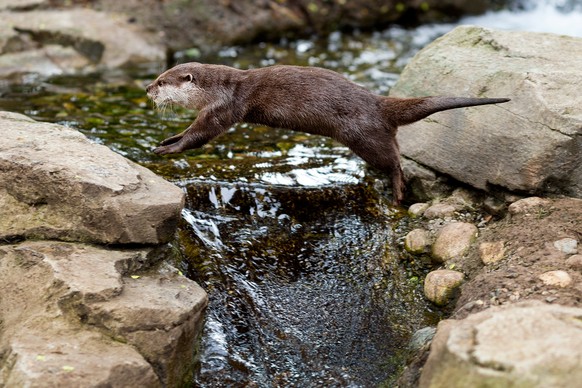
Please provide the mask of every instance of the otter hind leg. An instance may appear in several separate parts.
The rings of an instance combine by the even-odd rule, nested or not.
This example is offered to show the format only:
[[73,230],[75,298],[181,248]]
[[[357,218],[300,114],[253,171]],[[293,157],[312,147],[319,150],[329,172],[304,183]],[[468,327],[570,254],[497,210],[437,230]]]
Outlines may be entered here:
[[355,144],[348,144],[349,147],[360,157],[369,164],[387,174],[392,179],[393,205],[399,205],[404,198],[405,186],[404,174],[401,168],[399,148],[395,137],[384,133],[380,136],[376,136],[365,140],[361,139]]

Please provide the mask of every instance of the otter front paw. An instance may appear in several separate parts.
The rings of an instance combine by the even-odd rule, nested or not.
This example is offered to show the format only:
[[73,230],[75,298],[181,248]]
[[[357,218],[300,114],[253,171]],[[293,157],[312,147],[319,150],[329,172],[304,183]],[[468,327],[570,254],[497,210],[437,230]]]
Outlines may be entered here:
[[165,146],[176,143],[177,142],[181,140],[183,136],[183,134],[178,134],[165,139],[160,143],[161,146]]

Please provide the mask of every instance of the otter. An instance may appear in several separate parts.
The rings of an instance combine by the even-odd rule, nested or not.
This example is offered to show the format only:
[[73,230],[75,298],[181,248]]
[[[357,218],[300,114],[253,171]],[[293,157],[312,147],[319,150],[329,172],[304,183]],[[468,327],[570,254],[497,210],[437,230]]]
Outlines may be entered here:
[[278,65],[258,69],[242,70],[226,66],[192,62],[178,65],[162,73],[155,81],[146,87],[147,93],[157,107],[163,108],[168,105],[175,104],[190,109],[198,110],[198,115],[194,122],[183,132],[163,140],[154,152],[159,155],[180,153],[186,150],[200,147],[227,131],[233,125],[240,122],[253,123],[331,137],[348,147],[366,162],[387,174],[392,180],[393,202],[397,206],[404,198],[405,183],[401,167],[399,148],[396,138],[397,127],[418,121],[438,111],[471,106],[508,102],[509,98],[474,98],[434,96],[415,98],[401,98],[387,97],[375,94],[333,71],[324,68]]

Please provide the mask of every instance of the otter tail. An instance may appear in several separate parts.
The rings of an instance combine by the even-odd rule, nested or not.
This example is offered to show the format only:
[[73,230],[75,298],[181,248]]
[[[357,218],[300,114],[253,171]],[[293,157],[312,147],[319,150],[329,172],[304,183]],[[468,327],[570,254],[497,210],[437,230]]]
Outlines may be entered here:
[[508,98],[476,98],[450,97],[432,96],[434,97],[410,98],[399,98],[385,97],[385,106],[388,117],[394,121],[397,126],[409,124],[421,120],[434,113],[446,110],[464,107],[502,103],[510,101]]

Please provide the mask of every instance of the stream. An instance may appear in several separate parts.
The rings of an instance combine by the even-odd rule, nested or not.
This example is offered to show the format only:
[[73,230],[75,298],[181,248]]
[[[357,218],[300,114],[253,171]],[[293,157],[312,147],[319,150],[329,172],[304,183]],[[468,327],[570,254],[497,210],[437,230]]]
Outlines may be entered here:
[[[179,260],[175,263],[187,276],[204,286],[210,297],[193,385],[201,387],[350,387],[387,386],[405,363],[407,345],[414,330],[436,324],[445,314],[423,299],[422,278],[431,267],[404,254],[400,238],[408,220],[402,209],[393,208],[385,191],[386,182],[342,145],[327,138],[257,125],[239,124],[204,147],[177,156],[159,157],[150,152],[161,140],[186,128],[195,117],[195,113],[177,108],[172,111],[155,112],[143,89],[162,69],[143,68],[128,72],[122,71],[74,77],[56,77],[46,80],[29,77],[20,84],[0,84],[0,109],[21,112],[37,120],[58,123],[78,129],[92,139],[145,166],[185,189],[187,202],[173,247]],[[225,47],[211,57],[203,57],[194,49],[176,54],[176,62],[194,60],[246,68],[282,64],[322,66],[339,72],[377,93],[386,95],[409,59],[425,45],[457,24],[439,24],[407,29],[396,27],[376,32],[332,33],[329,38],[261,43],[247,47]],[[495,28],[531,29],[582,36],[582,4],[577,1],[520,2],[521,6],[464,19],[459,22]]]

